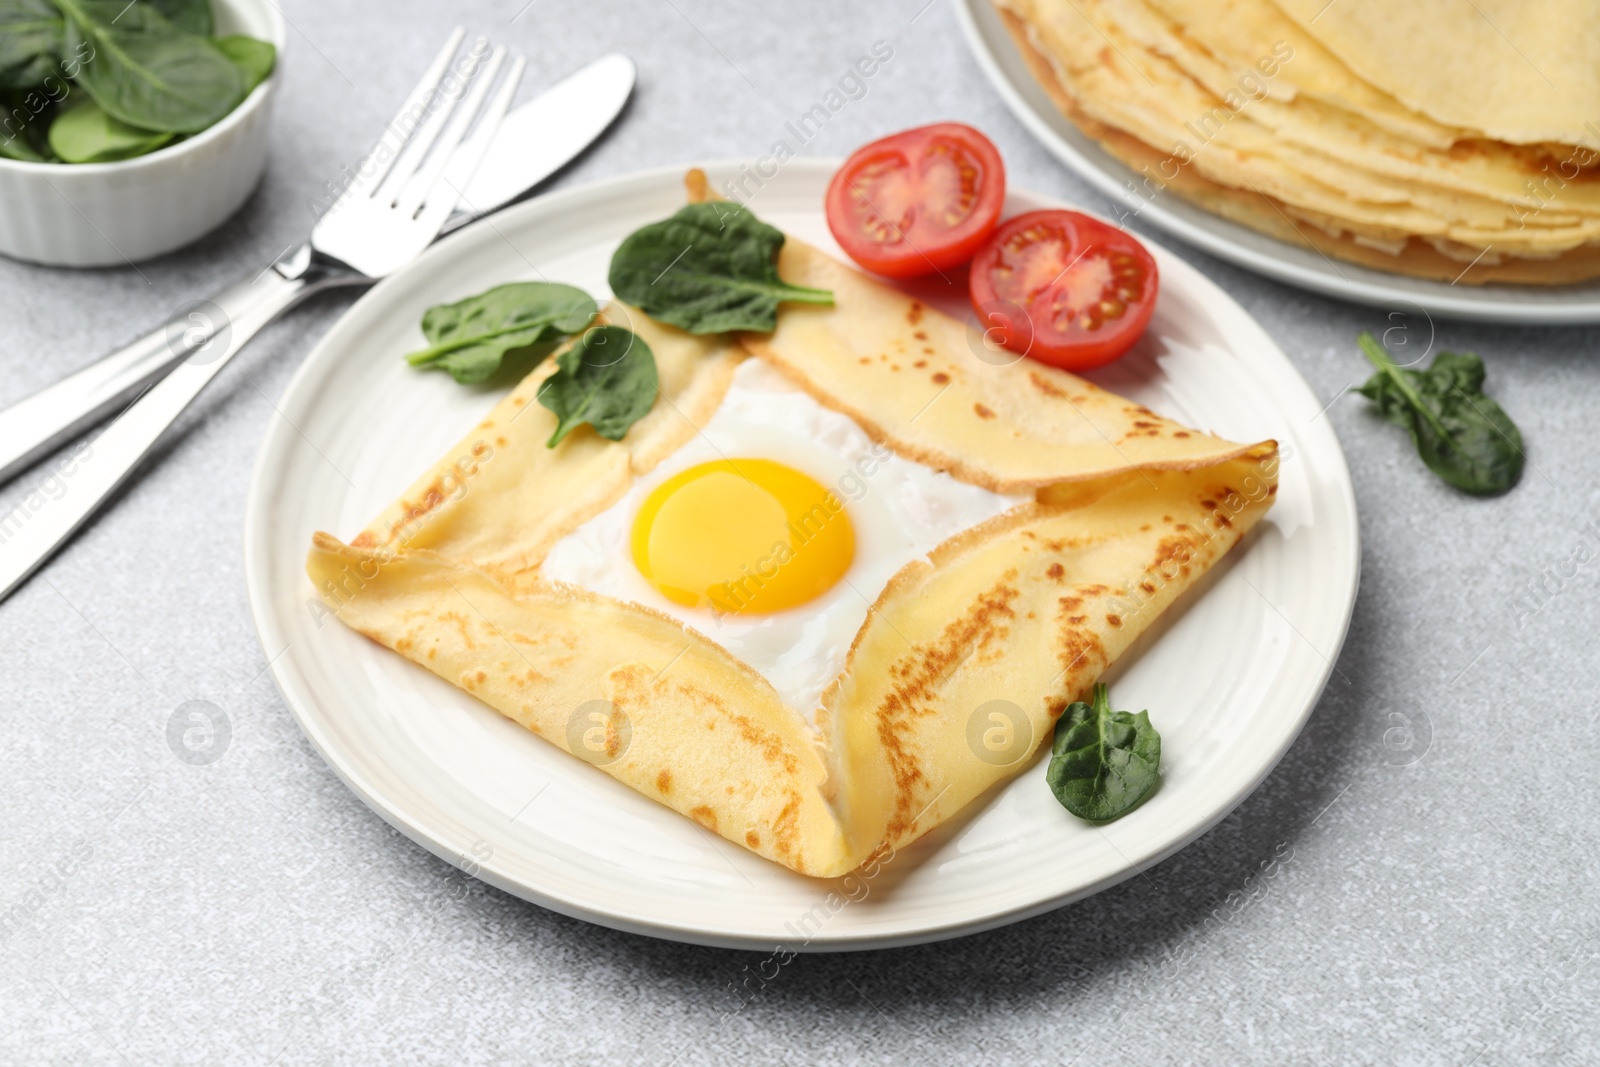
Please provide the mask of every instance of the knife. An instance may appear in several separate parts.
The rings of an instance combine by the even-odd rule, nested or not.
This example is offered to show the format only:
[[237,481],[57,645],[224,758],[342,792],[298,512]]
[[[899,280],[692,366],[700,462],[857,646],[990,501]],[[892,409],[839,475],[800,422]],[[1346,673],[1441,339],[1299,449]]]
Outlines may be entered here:
[[[602,57],[505,115],[481,163],[463,187],[457,210],[441,231],[441,236],[502,207],[526,193],[574,159],[613,123],[631,94],[637,71],[629,57],[616,53]],[[9,480],[65,442],[108,417],[181,362],[204,349],[227,324],[201,311],[218,303],[212,300],[186,305],[165,324],[76,373],[0,411],[0,485]],[[329,277],[316,288],[369,285],[375,280],[352,270]],[[447,171],[446,180],[459,189],[463,183]],[[229,290],[242,290],[252,279],[246,279]]]

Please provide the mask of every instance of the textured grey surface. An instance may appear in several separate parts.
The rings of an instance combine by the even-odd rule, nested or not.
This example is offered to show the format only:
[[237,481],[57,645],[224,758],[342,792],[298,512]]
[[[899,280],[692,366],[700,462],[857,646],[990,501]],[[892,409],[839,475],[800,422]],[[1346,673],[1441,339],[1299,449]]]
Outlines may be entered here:
[[[251,461],[289,373],[351,298],[325,296],[271,329],[208,391],[144,477],[0,612],[0,1061],[9,1063],[766,1062],[1068,1063],[1589,1063],[1600,1036],[1594,817],[1600,787],[1596,559],[1568,559],[1600,509],[1595,485],[1600,332],[1437,325],[1437,344],[1486,353],[1492,391],[1525,429],[1531,465],[1521,487],[1500,501],[1468,500],[1428,476],[1399,434],[1338,392],[1363,376],[1354,334],[1391,325],[1381,313],[1294,292],[1181,248],[1259,318],[1330,406],[1356,481],[1364,548],[1362,590],[1336,675],[1307,729],[1269,780],[1219,827],[1175,857],[1086,902],[999,931],[929,947],[797,960],[736,998],[763,956],[653,942],[560,917],[487,888],[407,842],[352,796],[309,748],[274,689],[249,621],[241,570],[242,508]],[[1032,142],[983,80],[946,2],[749,8],[682,0],[587,5],[574,1],[290,3],[291,37],[268,177],[242,214],[198,247],[137,268],[71,273],[0,261],[0,403],[23,396],[300,237],[322,182],[356,158],[454,20],[504,37],[527,49],[539,85],[616,46],[637,58],[642,84],[620,128],[556,183],[564,186],[659,164],[760,153],[879,39],[895,56],[804,151],[836,155],[890,130],[945,118],[973,122],[997,140],[1014,183],[1106,208]],[[214,763],[189,765],[168,746],[168,720],[191,699],[223,708],[232,738]]]

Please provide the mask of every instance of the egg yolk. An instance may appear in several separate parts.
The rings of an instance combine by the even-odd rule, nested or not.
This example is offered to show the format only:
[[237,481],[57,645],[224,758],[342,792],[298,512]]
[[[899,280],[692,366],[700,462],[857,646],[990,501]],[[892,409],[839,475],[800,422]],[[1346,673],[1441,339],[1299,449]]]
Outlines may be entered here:
[[786,610],[813,600],[837,584],[850,565],[854,554],[854,531],[839,497],[805,474],[773,460],[748,458],[712,461],[688,468],[662,483],[646,498],[635,518],[631,538],[631,553],[639,572],[673,603],[728,614],[764,614]]

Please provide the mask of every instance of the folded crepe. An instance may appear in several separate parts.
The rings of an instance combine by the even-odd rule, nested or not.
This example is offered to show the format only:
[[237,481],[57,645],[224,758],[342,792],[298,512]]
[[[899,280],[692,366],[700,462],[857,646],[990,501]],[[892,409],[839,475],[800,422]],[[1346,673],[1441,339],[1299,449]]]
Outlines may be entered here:
[[[613,303],[603,314],[636,330],[656,354],[661,394],[652,412],[615,443],[582,428],[548,450],[556,417],[534,401],[554,361],[537,369],[348,546],[326,532],[315,534],[307,573],[340,621],[450,681],[555,745],[730,840],[807,876],[837,876],[916,839],[1028,763],[1062,711],[1267,512],[1277,488],[1276,444],[1239,445],[1183,427],[1074,376],[1029,360],[997,365],[980,358],[960,323],[791,239],[779,267],[787,280],[834,290],[833,308],[784,308],[771,336],[695,337]],[[787,373],[823,405],[846,414],[898,454],[991,489],[1032,489],[1035,499],[960,534],[900,570],[878,594],[812,724],[756,671],[708,638],[659,612],[544,578],[539,566],[551,544],[609,506],[710,419],[747,351]],[[997,699],[1021,709],[1020,741],[1001,762],[968,741],[974,711]]]

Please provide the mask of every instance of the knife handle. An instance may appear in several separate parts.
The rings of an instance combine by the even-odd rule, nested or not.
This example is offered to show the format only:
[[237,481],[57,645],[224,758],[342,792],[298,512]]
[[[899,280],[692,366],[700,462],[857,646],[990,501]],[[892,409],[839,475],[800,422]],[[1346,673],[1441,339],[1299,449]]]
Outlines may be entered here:
[[[258,303],[279,298],[282,271],[270,268],[221,290],[205,300],[187,305],[161,326],[73,374],[0,411],[0,485],[5,483],[53,450],[102,421],[182,361],[200,362],[215,354],[221,342],[219,335],[229,333]],[[334,279],[321,279],[319,289]]]
[[[60,459],[48,480],[9,511],[0,513],[0,601],[6,597],[48,559],[126,480],[162,434],[218,372],[257,332],[309,293],[321,287],[313,276],[286,277],[271,267],[257,277],[223,291],[211,302],[222,314],[209,324],[194,322],[195,336],[169,348],[165,331],[148,336],[114,355],[115,367],[68,399],[85,411],[112,403],[127,390],[139,388],[156,376],[160,379],[96,438]],[[57,419],[40,417],[30,431],[42,440]],[[3,414],[7,415],[31,403],[27,401]]]

